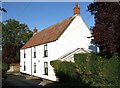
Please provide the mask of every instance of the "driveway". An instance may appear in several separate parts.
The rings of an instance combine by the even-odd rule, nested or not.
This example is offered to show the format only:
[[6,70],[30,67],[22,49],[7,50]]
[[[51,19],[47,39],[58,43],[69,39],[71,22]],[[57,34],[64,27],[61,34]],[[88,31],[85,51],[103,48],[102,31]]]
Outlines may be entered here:
[[4,87],[1,88],[7,88],[5,87],[9,88],[13,87],[16,88],[20,87],[21,88],[25,87],[26,88],[26,87],[30,88],[37,87],[42,88],[42,86],[37,84],[41,83],[40,82],[40,80],[26,80],[26,79],[19,76],[15,76],[15,75],[8,74],[7,77],[6,82]]
[[[83,86],[81,87],[80,84],[80,83],[73,82],[69,83],[70,82],[66,83],[55,83],[57,82],[49,84],[48,84],[44,86],[41,86],[44,85],[43,81],[41,82],[41,80],[31,79],[33,80],[23,78],[23,77],[18,76],[14,75],[10,74],[12,75],[8,74],[7,77],[6,82],[4,87],[1,88],[83,88],[85,87]],[[91,87],[86,87],[89,88]],[[43,84],[41,85],[39,84]]]

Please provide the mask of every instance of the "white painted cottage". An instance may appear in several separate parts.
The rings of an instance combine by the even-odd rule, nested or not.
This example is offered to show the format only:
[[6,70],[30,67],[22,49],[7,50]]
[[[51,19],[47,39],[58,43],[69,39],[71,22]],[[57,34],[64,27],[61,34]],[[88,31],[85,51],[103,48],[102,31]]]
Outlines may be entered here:
[[[73,57],[75,53],[79,53],[82,52],[84,53],[92,51],[97,51],[95,46],[93,46],[91,44],[91,39],[89,38],[91,35],[90,31],[80,15],[80,8],[78,5],[78,3],[76,3],[76,5],[74,9],[74,14],[73,16],[66,19],[45,29],[39,32],[38,33],[36,27],[34,30],[34,34],[29,40],[20,50],[20,71],[21,73],[25,73],[31,75],[36,76],[54,81],[58,80],[57,79],[54,72],[53,68],[50,64],[50,61],[58,59],[61,60],[71,61],[74,62],[74,58]],[[90,48],[91,46],[93,47],[91,48]]]

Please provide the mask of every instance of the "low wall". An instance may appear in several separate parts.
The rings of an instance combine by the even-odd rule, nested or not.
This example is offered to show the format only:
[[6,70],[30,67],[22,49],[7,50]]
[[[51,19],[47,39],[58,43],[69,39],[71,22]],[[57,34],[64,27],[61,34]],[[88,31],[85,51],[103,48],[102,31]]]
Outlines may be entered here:
[[12,63],[10,66],[10,68],[7,72],[19,71],[20,70],[20,66],[19,63]]

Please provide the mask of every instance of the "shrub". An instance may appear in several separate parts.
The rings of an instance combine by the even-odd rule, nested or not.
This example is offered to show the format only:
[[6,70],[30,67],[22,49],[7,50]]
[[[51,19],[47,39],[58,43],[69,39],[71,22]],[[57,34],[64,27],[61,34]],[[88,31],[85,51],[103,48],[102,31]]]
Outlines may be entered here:
[[5,73],[9,68],[9,64],[3,63],[2,64],[2,73]]
[[74,58],[75,60],[75,64],[79,67],[77,67],[79,70],[79,76],[81,76],[84,81],[87,82],[91,82],[92,85],[97,86],[95,85],[99,86],[103,86],[104,85],[108,86],[112,86],[119,85],[120,84],[119,80],[120,80],[119,78],[120,74],[119,70],[120,66],[120,60],[117,54],[114,54],[112,58],[106,59],[104,56],[104,58],[94,53],[90,53],[92,54],[76,54]]
[[92,86],[101,86],[99,87],[106,86],[113,86],[113,87],[117,85],[119,85],[120,87],[120,70],[119,72],[120,64],[120,56],[119,58],[118,54],[114,54],[111,59],[110,57],[108,60],[108,58],[102,57],[95,53],[83,53],[79,54],[75,54],[74,57],[75,63],[63,61],[55,60],[57,61],[52,61],[51,64],[54,68],[56,75],[59,79],[60,81],[64,82],[70,80],[70,81],[74,79],[78,81],[82,80],[83,81],[87,84],[90,84]]
[[63,82],[75,80],[77,79],[77,75],[76,71],[75,64],[71,62],[65,62],[67,61],[61,62],[63,61],[55,60],[57,61],[52,61],[51,64],[54,68],[55,73],[57,77],[58,77],[61,82]]

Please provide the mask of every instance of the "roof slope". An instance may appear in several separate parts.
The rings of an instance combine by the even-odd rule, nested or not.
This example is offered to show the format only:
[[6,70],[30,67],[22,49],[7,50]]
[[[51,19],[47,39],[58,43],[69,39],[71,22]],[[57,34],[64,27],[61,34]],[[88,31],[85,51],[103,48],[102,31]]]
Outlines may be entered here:
[[58,39],[67,28],[71,22],[72,22],[75,17],[71,17],[69,18],[68,18],[56,24],[54,24],[54,25],[47,28],[41,31],[30,38],[30,40],[21,48],[23,49],[38,45],[46,43],[52,42]]

